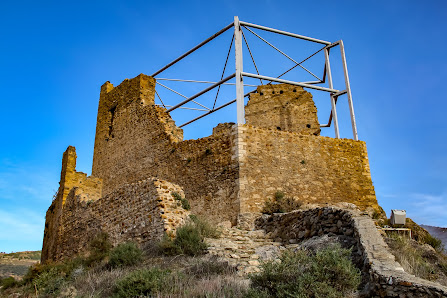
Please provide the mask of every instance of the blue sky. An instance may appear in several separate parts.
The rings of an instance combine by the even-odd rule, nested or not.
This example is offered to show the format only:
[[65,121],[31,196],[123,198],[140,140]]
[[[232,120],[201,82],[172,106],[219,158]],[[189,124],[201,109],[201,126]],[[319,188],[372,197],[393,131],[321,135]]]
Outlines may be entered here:
[[[447,107],[446,95],[443,89],[447,80],[447,59],[445,54],[447,30],[447,2],[441,1],[193,1],[28,1],[0,3],[0,98],[2,106],[0,149],[0,251],[40,250],[42,243],[45,213],[58,186],[62,154],[68,145],[76,145],[78,157],[77,171],[91,172],[96,117],[100,86],[107,80],[116,85],[141,73],[150,74],[201,41],[230,23],[236,14],[242,20],[330,41],[344,39],[359,136],[367,144],[372,176],[378,200],[387,212],[391,209],[406,209],[409,216],[419,223],[447,227],[447,151],[445,111]],[[217,38],[215,43],[167,72],[162,77],[213,80],[219,80],[232,33]],[[268,75],[278,74],[292,63],[272,52],[249,33],[245,33],[260,69]],[[229,108],[184,129],[186,138],[206,137],[217,122],[234,121],[234,108]],[[304,43],[295,43],[258,31],[265,38],[284,49],[295,59],[305,58],[315,48]],[[345,97],[339,104],[342,137],[352,137]],[[314,96],[322,122],[327,121],[328,100],[317,92]],[[224,87],[220,100],[232,99],[234,90]],[[253,71],[249,56],[244,51],[244,69]],[[339,61],[334,53],[334,77],[340,77]],[[179,101],[182,97],[168,96],[158,87],[165,101]],[[188,86],[181,91],[191,96],[197,87]],[[184,121],[182,113],[172,114],[179,125]],[[309,62],[308,67],[320,72],[317,61]],[[325,129],[322,134],[333,136],[332,129]],[[230,55],[229,68],[234,68],[234,58]]]

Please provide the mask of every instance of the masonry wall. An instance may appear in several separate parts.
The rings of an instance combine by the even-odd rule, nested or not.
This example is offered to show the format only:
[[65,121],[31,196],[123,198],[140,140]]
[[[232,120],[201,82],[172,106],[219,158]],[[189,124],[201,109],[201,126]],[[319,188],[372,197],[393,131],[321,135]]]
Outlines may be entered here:
[[215,222],[231,220],[235,225],[239,209],[236,193],[237,161],[234,157],[235,135],[231,125],[220,125],[211,136],[195,140],[182,141],[182,130],[177,128],[165,109],[154,104],[154,88],[155,80],[148,76],[140,75],[134,79],[126,80],[116,87],[109,83],[102,85],[98,112],[92,175],[104,180],[103,192],[105,195],[126,184],[152,177],[156,177],[179,185],[184,189],[186,197],[190,201],[193,213],[204,216]]
[[116,245],[123,242],[132,241],[144,245],[152,241],[160,240],[164,233],[175,233],[176,227],[184,223],[189,214],[172,195],[174,191],[184,197],[182,189],[176,185],[156,179],[149,179],[135,183],[126,185],[119,188],[98,200],[94,201],[85,200],[81,189],[73,187],[68,196],[60,220],[60,234],[57,240],[58,244],[50,259],[56,260],[84,253],[88,248],[88,244],[96,235],[102,231],[107,233],[112,244]]
[[278,189],[304,202],[323,204],[337,202],[352,202],[362,209],[378,208],[370,175],[366,147],[363,142],[343,139],[334,139],[318,136],[320,130],[312,96],[301,88],[285,85],[261,86],[251,95],[247,108],[247,125],[221,124],[214,128],[211,136],[194,140],[183,141],[183,131],[177,127],[165,109],[154,104],[155,79],[142,74],[115,87],[107,81],[101,88],[96,130],[92,177],[76,171],[76,153],[74,147],[69,147],[64,154],[59,191],[47,213],[42,260],[59,258],[79,252],[98,231],[102,230],[110,234],[115,243],[132,239],[141,242],[151,241],[166,231],[157,220],[151,221],[145,217],[154,213],[153,201],[154,193],[146,181],[151,177],[178,185],[184,192],[191,205],[191,212],[205,218],[214,223],[229,221],[234,225],[243,223],[241,214],[260,212],[266,199],[271,198]]
[[93,177],[87,177],[87,174],[76,171],[76,159],[77,157],[75,147],[69,146],[63,154],[61,174],[58,191],[51,205],[47,211],[46,215],[42,254],[42,261],[45,261],[53,256],[61,243],[58,242],[62,232],[60,228],[62,224],[61,221],[62,212],[67,198],[71,190],[75,187],[77,187],[79,192],[82,192],[82,199],[86,201],[94,201],[100,199],[102,192],[102,183],[101,179]]
[[284,84],[277,84],[273,85],[270,84],[266,85],[258,86],[256,92],[250,94],[248,103],[245,108],[245,114],[246,124],[261,128],[285,131],[294,132],[306,135],[319,135],[321,129],[318,120],[317,113],[317,109],[312,98],[312,94],[305,91],[302,87]]
[[370,207],[379,210],[370,174],[369,164],[365,142],[346,139],[339,139],[310,135],[303,135],[291,132],[286,132],[270,129],[263,129],[247,125],[239,126],[239,163],[240,167],[239,186],[240,207],[241,213],[250,212],[259,212],[267,198],[273,198],[275,191],[283,191],[287,196],[291,196],[303,202],[318,204],[344,202],[352,203],[364,210]]

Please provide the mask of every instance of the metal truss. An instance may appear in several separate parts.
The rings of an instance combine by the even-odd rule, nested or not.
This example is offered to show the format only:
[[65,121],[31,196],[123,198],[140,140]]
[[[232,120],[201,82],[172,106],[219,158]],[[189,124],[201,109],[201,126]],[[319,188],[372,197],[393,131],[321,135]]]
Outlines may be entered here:
[[[243,77],[259,79],[261,84],[269,84],[273,82],[289,84],[311,89],[322,91],[329,93],[331,104],[331,114],[330,112],[328,123],[320,126],[323,127],[330,127],[334,122],[335,137],[340,139],[339,127],[336,108],[336,104],[339,96],[346,94],[347,96],[353,134],[353,139],[358,141],[358,136],[347,66],[344,46],[342,40],[334,42],[330,42],[296,34],[250,23],[241,21],[236,15],[233,22],[168,64],[152,74],[152,77],[156,78],[158,85],[171,91],[184,98],[184,100],[173,106],[164,104],[157,91],[156,94],[168,113],[177,109],[204,111],[205,113],[179,126],[183,127],[230,105],[236,102],[237,112],[237,124],[245,124],[244,98],[252,92],[244,93],[244,87],[256,87],[256,85],[244,84]],[[161,73],[214,39],[231,28],[234,28],[234,34],[228,52],[220,81],[216,82],[212,81],[204,81],[162,78],[156,77]],[[273,77],[260,74],[245,36],[243,29],[257,37],[294,63],[295,65],[277,77]],[[253,31],[249,28],[262,30],[323,45],[323,47],[303,60],[298,62]],[[337,46],[340,48],[345,86],[345,90],[340,90],[334,89],[333,84],[330,62],[330,50]],[[188,97],[166,86],[158,81],[175,81],[193,83],[209,84],[211,85],[192,96]],[[306,61],[323,50],[325,59],[323,74],[323,78],[320,78],[302,65]],[[221,85],[235,85],[236,93],[236,98],[222,105],[216,107],[216,104]],[[298,82],[280,78],[295,68],[300,67],[316,79],[315,81]],[[244,41],[256,70],[256,74],[243,71],[242,42]],[[212,109],[196,101],[195,99],[216,88],[218,88]],[[224,75],[233,44],[234,44],[235,62],[235,69],[234,73],[224,78]],[[190,102],[192,102],[201,107],[193,108],[183,106]],[[235,77],[235,83],[228,82]],[[328,87],[320,86],[327,82]]]

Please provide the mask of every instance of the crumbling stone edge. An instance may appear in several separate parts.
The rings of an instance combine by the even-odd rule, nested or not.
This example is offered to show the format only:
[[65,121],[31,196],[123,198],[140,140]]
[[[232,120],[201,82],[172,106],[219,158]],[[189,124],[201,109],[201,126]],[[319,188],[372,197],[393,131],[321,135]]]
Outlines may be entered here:
[[357,210],[332,207],[322,207],[306,210],[299,210],[283,214],[263,215],[256,220],[255,224],[257,229],[263,229],[268,233],[272,233],[272,237],[285,243],[297,243],[305,239],[326,234],[333,235],[340,235],[354,240],[353,254],[357,255],[358,260],[357,264],[362,270],[368,281],[361,295],[368,297],[447,297],[447,288],[439,284],[422,279],[405,272],[399,263],[394,258],[371,218]]

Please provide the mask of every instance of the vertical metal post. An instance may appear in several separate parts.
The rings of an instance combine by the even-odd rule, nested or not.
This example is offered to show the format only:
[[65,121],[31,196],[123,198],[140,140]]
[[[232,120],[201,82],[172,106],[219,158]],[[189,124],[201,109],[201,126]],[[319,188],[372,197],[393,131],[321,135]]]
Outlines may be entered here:
[[244,90],[242,73],[243,71],[242,46],[242,38],[240,22],[238,16],[234,16],[234,26],[235,32],[234,30],[235,52],[235,62],[236,72],[235,70],[236,78],[235,76],[236,84],[236,94],[237,116],[237,124],[245,124],[244,98]]
[[340,48],[342,61],[344,72],[345,82],[348,99],[349,108],[350,112],[352,127],[354,140],[358,141],[358,136],[355,118],[354,110],[351,92],[349,79],[347,67],[346,59],[343,41],[341,39],[340,41]]
[[[338,119],[336,109],[336,104],[335,99],[333,93],[330,93],[331,104],[332,108],[332,117],[334,124],[335,134],[335,138],[340,138],[338,122]],[[324,50],[325,60],[326,72],[326,76],[328,83],[330,89],[333,89],[333,84],[330,65],[329,54],[329,50],[330,49],[326,48]]]

